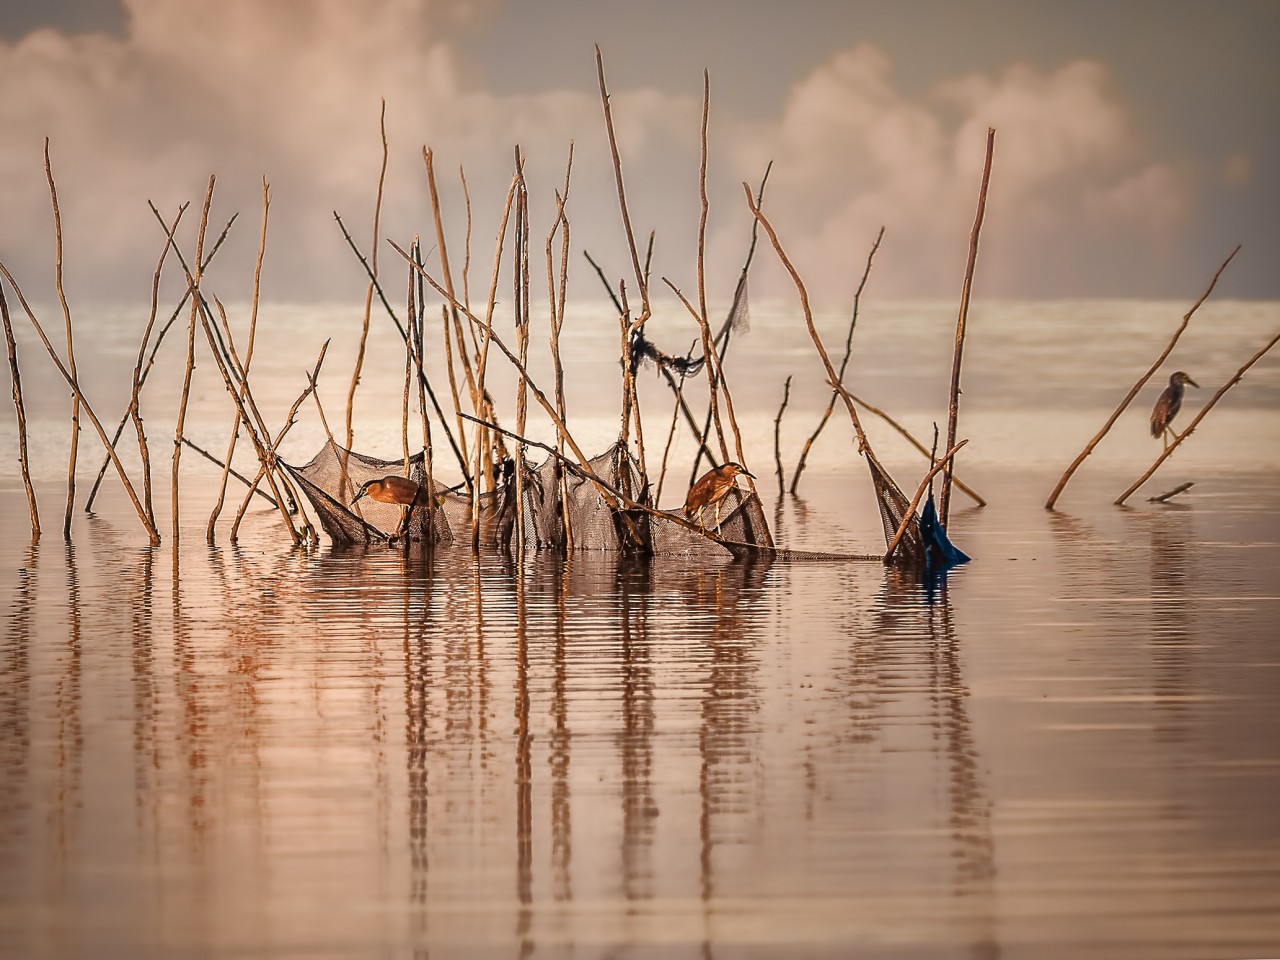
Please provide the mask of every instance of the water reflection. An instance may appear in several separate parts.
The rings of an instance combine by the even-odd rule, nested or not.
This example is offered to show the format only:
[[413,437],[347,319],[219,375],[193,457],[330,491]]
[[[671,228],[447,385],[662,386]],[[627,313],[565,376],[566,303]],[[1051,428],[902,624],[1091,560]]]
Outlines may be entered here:
[[[1069,937],[1060,916],[1097,901],[1100,878],[1122,870],[1124,885],[1149,891],[1130,914],[1115,910],[1133,943],[1169,917],[1167,867],[1192,856],[1206,866],[1181,888],[1228,900],[1256,875],[1209,842],[1225,785],[1186,763],[1218,738],[1273,724],[1263,703],[1237,695],[1229,715],[1204,702],[1194,658],[1206,644],[1193,511],[1165,510],[1046,520],[1054,579],[1027,580],[1036,568],[981,562],[931,586],[869,564],[752,563],[537,555],[518,565],[501,556],[378,547],[305,553],[189,544],[176,581],[166,552],[132,549],[103,524],[75,547],[29,548],[15,565],[0,665],[0,895],[31,914],[13,940],[18,955],[88,955],[102,941],[130,957],[216,951],[303,955],[322,942],[416,957],[456,953],[626,955],[663,943],[685,956],[876,953],[886,942],[919,945],[919,954],[998,956],[1004,946]],[[1274,781],[1272,768],[1253,765],[1250,785]],[[1253,733],[1241,750],[1252,764],[1264,738]],[[1258,851],[1276,848],[1264,829]]]

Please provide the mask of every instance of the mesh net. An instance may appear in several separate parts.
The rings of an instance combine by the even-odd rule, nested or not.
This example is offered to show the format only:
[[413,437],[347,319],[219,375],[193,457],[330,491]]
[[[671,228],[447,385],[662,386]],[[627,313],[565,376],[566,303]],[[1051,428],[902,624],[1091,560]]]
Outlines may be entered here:
[[[335,543],[348,544],[389,537],[401,524],[404,510],[401,506],[363,498],[353,507],[348,505],[362,483],[390,475],[405,476],[405,463],[403,459],[391,461],[375,458],[334,445],[326,445],[306,464],[299,467],[283,464],[313,505],[322,528]],[[410,511],[406,532],[411,539],[447,544],[454,538],[446,510],[418,507]],[[419,454],[409,459],[409,478],[421,485],[426,483],[423,456]],[[437,498],[447,497],[446,488],[436,482]]]
[[[610,495],[589,478],[553,457],[537,466],[521,463],[523,494],[523,529],[526,549],[565,549],[664,554],[702,552],[712,555],[750,551],[773,552],[774,546],[760,498],[752,491],[733,489],[720,503],[718,529],[710,512],[705,516],[706,532],[683,525],[676,514],[653,513],[645,509],[617,510]],[[404,475],[404,460],[383,460],[327,444],[304,466],[285,465],[313,505],[323,530],[335,543],[349,544],[388,538],[400,525],[402,507],[362,498],[354,509],[348,505],[355,491],[366,481],[389,475]],[[470,535],[473,508],[470,496],[435,483],[438,504],[428,536],[427,509],[416,508],[409,518],[408,537],[433,543],[447,543]],[[517,486],[514,462],[510,462],[496,490],[480,495],[478,536],[482,545],[515,548]],[[623,443],[617,443],[587,462],[592,474],[633,501],[649,507],[650,497],[637,463]],[[409,478],[424,484],[423,460],[421,455],[410,458]]]
[[[910,502],[876,458],[868,446],[864,451],[871,475],[877,503],[884,531],[886,546],[890,544],[910,507]],[[899,562],[922,563],[925,558],[925,551],[918,518],[913,516],[907,526],[895,552],[894,559]]]

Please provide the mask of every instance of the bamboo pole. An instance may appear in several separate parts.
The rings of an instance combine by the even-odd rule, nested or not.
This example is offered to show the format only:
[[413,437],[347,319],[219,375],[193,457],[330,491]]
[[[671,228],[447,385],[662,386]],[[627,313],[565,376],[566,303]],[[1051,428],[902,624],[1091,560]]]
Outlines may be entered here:
[[[50,139],[46,137],[44,143],[44,161],[52,208],[55,231],[55,286],[64,318],[65,335],[67,347],[67,366],[72,379],[79,381],[75,357],[71,312],[65,294],[63,282],[63,248],[62,229],[56,187],[52,171],[50,153]],[[80,401],[78,396],[72,396],[72,405],[66,504],[63,531],[64,540],[70,540],[72,515],[74,510],[75,478],[78,451]]]
[[1069,480],[1111,428],[1144,386],[1171,353],[1194,314],[1211,293],[1224,270],[1241,248],[1238,244],[1217,269],[1205,290],[1186,314],[1161,353],[1147,371],[1141,376],[1112,413],[1098,433],[1093,437],[1060,478],[1045,504],[1045,509],[1052,510]]
[[[130,404],[124,417],[132,420],[142,462],[144,507],[154,525],[152,478],[149,450],[140,410],[143,365],[147,346],[157,316],[160,279],[174,234],[189,204],[184,202],[180,207],[172,224],[166,228],[166,239],[153,274],[149,314],[139,346],[138,357],[132,374]],[[87,500],[85,510],[89,511],[103,474],[101,470]],[[112,443],[118,442],[124,423],[123,418]]]
[[1163,503],[1167,502],[1174,497],[1189,490],[1194,485],[1194,481],[1187,481],[1162,494],[1157,496],[1149,497],[1147,502],[1156,503]]
[[[414,332],[414,357],[418,370],[418,402],[422,435],[423,461],[426,488],[430,493],[424,538],[428,545],[434,545],[435,513],[437,506],[434,483],[433,447],[427,401],[428,383],[425,372],[425,305],[424,284],[420,274],[416,278],[417,323]],[[422,266],[423,260],[420,243],[415,235],[415,266]],[[448,427],[446,422],[444,426],[447,432]]]
[[[433,150],[423,147],[423,156],[436,236],[436,246],[441,265],[442,278],[451,297],[455,288],[449,262],[448,251],[443,225],[441,209],[434,171]],[[444,330],[444,340],[447,370],[454,406],[462,452],[464,477],[469,477],[466,431],[460,415],[461,408],[450,340],[449,319],[446,315]],[[456,312],[445,305],[445,310],[451,313],[454,326],[458,333],[460,350],[465,358],[465,347],[462,340],[461,323]],[[474,404],[474,384],[471,380],[469,364],[463,367],[467,374]]]
[[[254,350],[260,295],[261,274],[265,253],[270,200],[268,184],[264,176],[262,183],[263,205],[259,244],[253,279],[252,295],[245,363],[245,372],[247,377]],[[206,529],[206,542],[214,544],[216,523],[223,507],[228,476],[230,472],[242,420],[238,409],[235,413],[227,450],[226,457],[215,505],[211,512]]]
[[[316,389],[317,379],[331,340],[326,340],[322,346],[313,369],[306,373],[307,385],[289,408],[284,424],[273,439],[269,433],[263,434],[270,442],[269,454],[266,460],[260,462],[259,471],[251,482],[234,521],[232,539],[237,538],[239,525],[258,485],[265,477],[270,481],[272,471],[278,468],[277,450],[294,423],[297,412],[306,399]],[[299,512],[303,521],[301,534],[294,532],[295,544],[316,539],[315,531],[302,506],[302,499],[298,499]]]
[[378,257],[381,210],[388,158],[388,145],[385,120],[386,105],[384,97],[381,101],[380,120],[380,133],[382,148],[382,159],[376,197],[373,227],[373,240],[371,258],[371,271],[373,276],[366,290],[366,294],[361,334],[347,399],[346,414],[346,434],[345,449],[350,450],[353,446],[353,411],[356,393],[360,380],[369,332],[372,300],[378,271]]
[[[776,472],[778,483],[778,497],[784,496],[785,488],[785,482],[781,456],[781,446],[780,435],[782,418],[789,401],[792,376],[788,374],[784,387],[784,396],[774,422],[774,445]],[[833,405],[829,406],[829,410],[834,409]]]
[[147,516],[142,504],[101,424],[76,380],[62,363],[17,283],[1,261],[0,273],[10,285],[59,373],[70,388],[79,398],[82,411],[93,425],[109,455],[125,489],[154,545],[160,542],[159,534]]
[[[141,389],[154,366],[159,349],[165,337],[180,316],[190,294],[189,289],[184,291],[178,303],[158,335],[144,366],[142,358],[147,346],[155,318],[154,306],[158,301],[158,290],[160,265],[153,279],[153,309],[140,344],[138,365],[135,369],[134,376],[137,383],[136,393],[140,396]],[[136,429],[140,429],[141,421],[138,408],[131,403],[131,408],[122,415],[113,435],[111,443],[113,449],[118,442],[126,425],[133,416]],[[91,512],[100,485],[111,463],[109,455],[104,457],[84,508],[85,513]],[[237,213],[231,216],[201,266],[202,271],[207,269],[228,235],[231,228],[238,217]],[[172,243],[172,237],[176,231],[177,219],[170,229],[151,201],[147,203],[167,235],[160,261],[161,266]],[[145,467],[144,484],[148,514],[151,515],[150,501],[151,481],[149,462]],[[178,219],[190,204],[184,202],[179,209]]]
[[[782,246],[771,224],[758,205],[753,199],[749,185],[743,182],[748,207],[757,220],[764,228],[781,262],[796,286],[807,329],[827,372],[829,381],[834,388],[839,388],[839,378],[814,324],[806,287]],[[859,451],[865,455],[870,455],[868,443],[855,407],[847,391],[839,389],[859,442]]]
[[[380,284],[373,275],[369,262],[355,243],[337,211],[333,214],[347,243],[365,270],[371,281],[388,317],[393,323],[402,339],[408,338],[409,333],[388,301]],[[465,481],[469,485],[468,469],[465,454],[459,447],[433,389],[423,370],[419,364],[419,373],[420,385],[424,387],[440,420],[452,448],[458,459]]]
[[932,466],[920,483],[886,550],[883,563],[888,564],[892,562],[893,555],[906,530],[915,518],[917,509],[926,489],[934,477],[955,455],[957,451],[967,443],[967,439],[960,441],[947,451],[943,458]]
[[[523,169],[524,159],[518,144],[515,148],[515,165],[518,182],[516,221],[513,249],[514,254],[513,287],[518,348],[518,354],[522,364],[527,366],[529,347],[529,226],[528,195]],[[523,445],[517,445],[515,460],[516,522],[518,561],[522,564],[526,545],[524,516],[525,470],[525,453]],[[527,417],[527,384],[521,378],[517,383],[516,412],[516,428],[518,433],[524,434]]]
[[[493,337],[492,322],[496,301],[501,262],[507,227],[518,181],[518,174],[513,177],[506,199],[499,227],[484,321],[482,346],[476,370],[477,397],[481,399],[482,405],[480,416],[485,415],[485,377],[489,347]],[[482,458],[488,453],[482,432],[486,427],[478,426],[474,451],[474,476],[476,481],[472,498],[472,551],[479,549],[480,480],[482,476]],[[441,293],[456,303],[447,292],[441,289]]]
[[633,265],[634,273],[642,299],[642,315],[647,317],[649,313],[649,302],[646,276],[641,268],[626,201],[621,162],[613,122],[600,47],[596,44],[595,51],[599,88],[615,177],[616,188],[624,230]]
[[[566,425],[544,393],[531,378],[526,368],[492,329],[491,323],[482,320],[454,301],[471,323],[481,327],[484,334],[504,354],[520,376],[527,382],[535,398],[548,416],[575,456],[583,473],[593,484],[604,499],[619,498],[618,491],[596,476],[589,466],[589,460],[573,438]],[[422,269],[423,278],[442,296],[448,296],[441,284]],[[635,509],[640,505],[623,497],[612,505],[616,510]],[[401,256],[407,258],[407,253],[392,241],[388,241]],[[510,431],[499,428],[490,421],[485,426],[510,435]],[[464,418],[479,422],[478,418],[468,416],[464,414]],[[535,443],[539,447],[551,451],[555,449]],[[527,438],[520,438],[526,443],[534,443]],[[626,521],[625,513],[621,514]]]
[[[852,342],[859,314],[860,300],[868,280],[874,258],[880,246],[885,230],[882,225],[867,256],[861,279],[854,293],[851,316],[846,338],[845,347],[838,373],[839,378],[842,384],[851,358]],[[805,441],[793,475],[790,487],[790,494],[795,495],[811,449],[832,415],[839,396],[838,392],[833,390],[825,410],[812,434]]]
[[180,533],[179,469],[185,420],[195,360],[195,331],[199,309],[202,272],[198,266],[203,259],[203,250],[210,208],[215,186],[215,177],[210,175],[198,230],[195,261],[197,268],[194,277],[189,276],[189,284],[192,294],[188,331],[186,361],[178,412],[176,421],[171,476],[171,533],[175,554],[175,566]]
[[[570,225],[565,209],[568,200],[573,156],[573,144],[571,140],[567,159],[563,194],[557,191],[555,195],[556,217],[546,243],[546,248],[550,323],[549,346],[553,364],[556,409],[562,421],[567,418],[564,388],[563,366],[559,349],[559,340],[564,320],[567,289],[567,268],[570,246]],[[561,514],[566,552],[573,550],[572,520],[568,502],[567,476],[557,461],[557,480],[559,487]],[[557,288],[553,249],[555,235],[561,226],[561,253]],[[557,449],[562,457],[564,452],[564,439],[557,437]]]
[[[952,369],[947,438],[948,449],[955,447],[958,422],[958,410],[961,368],[966,322],[981,229],[984,217],[993,156],[995,133],[994,128],[988,128],[984,163],[976,215],[970,237],[969,249],[958,317]],[[938,513],[940,524],[945,529],[949,516],[950,498],[954,461],[950,459],[943,473],[943,479],[939,498]]]
[[1208,413],[1226,393],[1229,389],[1239,382],[1248,370],[1280,341],[1280,333],[1277,333],[1224,383],[1187,426],[1161,454],[1149,469],[1122,494],[1115,501],[1115,505],[1123,505],[1128,498],[1155,473],[1159,467],[1195,429]]
[[[739,323],[740,307],[745,315],[749,273],[758,241],[759,223],[753,220],[750,241],[746,257],[736,285],[732,304],[723,324],[712,340],[717,346],[717,370],[722,369],[732,338],[732,334]],[[713,411],[709,407],[704,423],[698,434],[699,448],[695,454],[690,473],[689,485],[692,486],[699,474],[699,468],[704,454],[711,466],[715,467],[715,460],[705,443],[713,422]],[[756,206],[762,206],[765,189],[773,165],[770,160],[756,194]]]
[[[257,407],[237,355],[229,326],[226,330],[227,343],[223,345],[206,300],[181,251],[171,237],[170,243],[183,270],[191,297],[215,360],[226,387],[242,417],[261,464],[274,466],[274,456],[269,454],[258,432],[270,439],[270,434]],[[275,482],[274,470],[268,469],[265,476],[296,546],[303,541],[289,515],[285,497]],[[240,517],[238,515],[230,535],[233,543],[236,539]],[[233,378],[245,387],[242,398],[234,383]],[[221,305],[217,303],[225,325],[227,320]],[[290,488],[284,486],[285,494],[291,494]],[[177,562],[177,552],[175,551],[175,569]]]
[[[664,377],[687,424],[699,448],[698,457],[704,455],[714,465],[717,459],[706,445],[705,436],[709,432],[710,420],[705,430],[699,427],[682,393],[683,375],[679,387],[673,374],[665,366],[658,368]],[[619,314],[625,311],[599,263],[592,258],[589,252],[584,251],[584,255],[595,271]]]
[[31,543],[36,543],[41,535],[37,502],[31,478],[27,439],[27,428],[16,342],[13,332],[7,301],[4,296],[3,285],[0,283],[0,318],[3,322],[11,377],[12,394],[17,424],[20,468],[27,497],[31,526]]

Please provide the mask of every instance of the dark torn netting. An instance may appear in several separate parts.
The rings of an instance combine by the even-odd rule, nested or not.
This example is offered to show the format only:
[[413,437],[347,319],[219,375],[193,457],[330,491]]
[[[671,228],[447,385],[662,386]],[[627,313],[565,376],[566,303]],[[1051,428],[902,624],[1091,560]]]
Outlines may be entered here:
[[[552,458],[537,466],[524,465],[524,530],[526,549],[564,549],[571,541],[573,549],[667,554],[703,551],[720,555],[755,550],[772,553],[774,546],[761,503],[756,493],[735,489],[721,502],[719,538],[730,543],[726,546],[680,523],[673,514],[652,513],[642,509],[618,510],[611,490],[600,488],[579,469]],[[361,499],[359,516],[347,504],[364,481],[392,474],[404,476],[404,460],[387,461],[325,445],[304,467],[286,466],[314,506],[323,529],[335,543],[348,544],[386,538],[400,523],[400,506]],[[512,469],[495,491],[481,494],[479,534],[482,545],[515,548],[516,484]],[[637,464],[623,443],[616,444],[587,462],[593,475],[634,502],[647,505],[650,497]],[[433,544],[468,538],[472,520],[472,499],[437,482],[435,487],[441,508],[435,512]],[[425,539],[426,510],[418,508],[410,519],[409,535],[414,539]],[[425,482],[420,455],[410,458],[410,479]],[[348,479],[343,475],[342,460],[346,460]]]
[[[871,475],[877,503],[883,526],[887,548],[910,507],[910,500],[901,491],[886,470],[881,466],[868,445],[864,451]],[[923,563],[926,555],[918,518],[912,516],[895,551],[894,560],[907,563]]]

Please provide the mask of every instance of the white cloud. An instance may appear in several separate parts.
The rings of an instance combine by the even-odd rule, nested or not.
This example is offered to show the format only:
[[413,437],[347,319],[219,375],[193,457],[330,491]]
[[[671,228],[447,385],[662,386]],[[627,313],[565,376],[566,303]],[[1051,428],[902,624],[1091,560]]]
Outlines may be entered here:
[[[384,236],[430,231],[420,150],[433,146],[447,210],[461,218],[457,168],[465,165],[475,216],[473,256],[487,260],[517,141],[525,149],[536,214],[549,224],[552,191],[561,185],[569,142],[575,142],[573,217],[578,244],[606,257],[612,272],[625,267],[611,170],[593,75],[575,89],[497,95],[468,82],[441,26],[469,16],[472,5],[412,1],[324,0],[264,4],[255,0],[127,0],[128,29],[122,38],[40,32],[0,48],[0,85],[17,93],[0,100],[0,172],[7,187],[0,195],[0,255],[17,274],[46,282],[51,272],[49,210],[40,150],[49,135],[63,208],[69,280],[101,294],[144,297],[161,240],[144,202],[150,198],[167,212],[186,199],[199,204],[209,173],[219,175],[219,214],[240,209],[246,223],[222,261],[235,270],[253,262],[260,177],[274,187],[267,288],[282,297],[360,295],[359,272],[332,222],[331,210],[341,210],[360,243],[367,244],[381,148],[378,136],[379,99],[385,97],[391,154],[385,195]],[[842,52],[795,83],[780,116],[745,122],[720,107],[713,82],[711,137],[712,217],[708,261],[728,295],[750,228],[738,183],[758,180],[768,159],[775,160],[767,208],[815,295],[847,300],[868,245],[881,224],[889,229],[873,282],[884,295],[955,294],[972,218],[987,125],[999,128],[983,269],[991,292],[1025,293],[1063,281],[1044,248],[1096,250],[1098,234],[1131,244],[1174,227],[1189,207],[1189,186],[1176,167],[1153,160],[1101,65],[1077,62],[1048,73],[1018,64],[997,75],[969,74],[912,97],[899,88],[888,56],[865,44]],[[658,230],[657,273],[693,289],[701,89],[677,97],[611,80],[612,101],[638,240]],[[1088,272],[1087,254],[1074,269]]]

